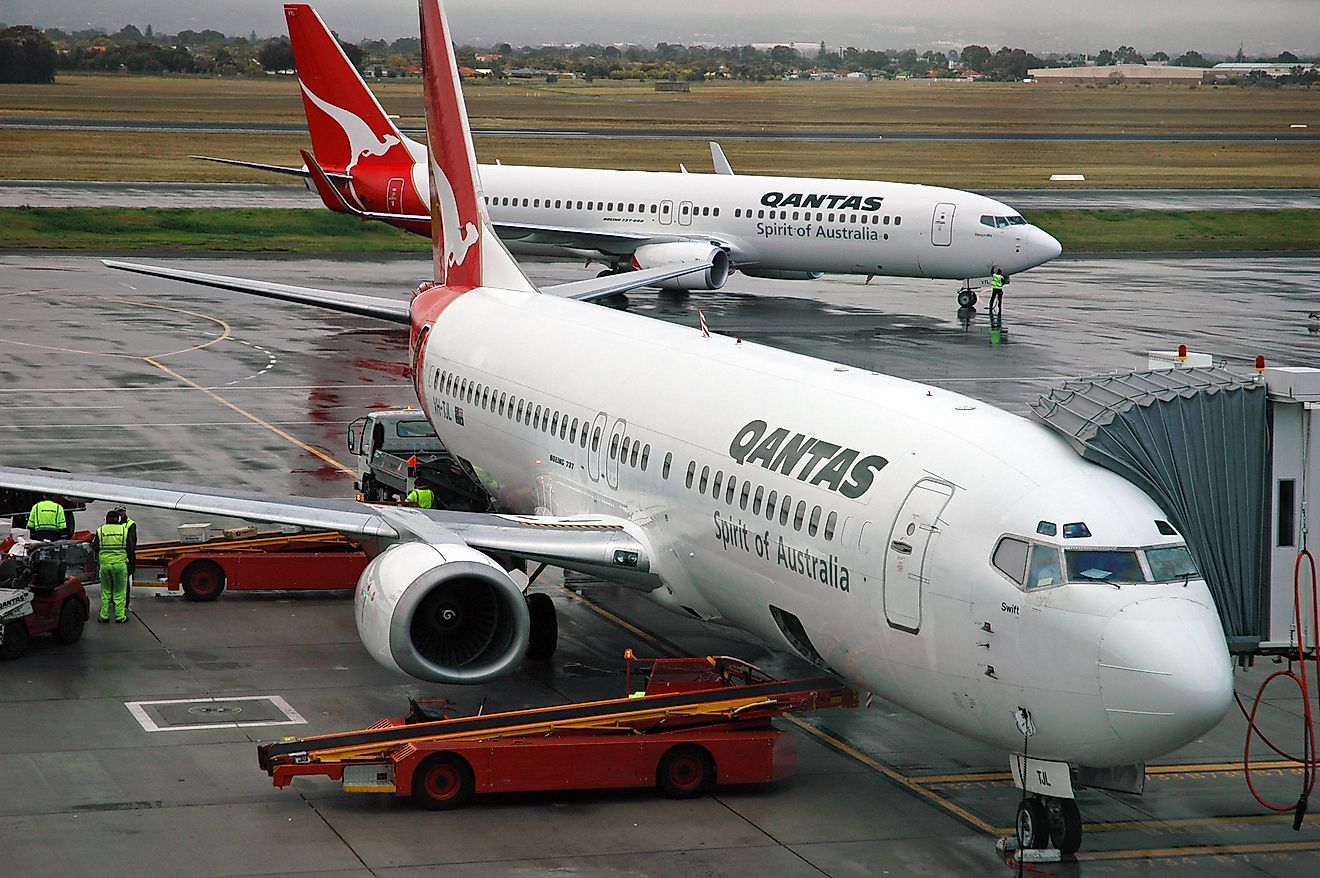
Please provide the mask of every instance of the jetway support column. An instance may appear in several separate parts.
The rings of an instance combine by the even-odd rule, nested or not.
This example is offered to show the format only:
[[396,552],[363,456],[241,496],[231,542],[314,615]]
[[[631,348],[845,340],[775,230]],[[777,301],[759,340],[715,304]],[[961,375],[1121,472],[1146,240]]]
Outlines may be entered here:
[[[1308,543],[1308,519],[1320,494],[1320,389],[1320,369],[1303,367],[1266,367],[1264,374],[1268,395],[1268,415],[1271,439],[1271,494],[1268,554],[1268,631],[1260,646],[1260,652],[1295,654],[1298,643],[1294,609],[1294,574],[1298,553],[1306,547],[1316,553],[1320,548]],[[1303,643],[1314,644],[1316,632],[1310,631],[1312,589],[1309,580],[1309,565],[1303,563],[1301,572]]]

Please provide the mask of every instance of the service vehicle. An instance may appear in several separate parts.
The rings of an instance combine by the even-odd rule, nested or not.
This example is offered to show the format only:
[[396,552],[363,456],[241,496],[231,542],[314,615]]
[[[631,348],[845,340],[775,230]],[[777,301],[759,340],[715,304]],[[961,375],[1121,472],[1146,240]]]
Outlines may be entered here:
[[438,501],[444,508],[471,511],[490,511],[492,507],[489,494],[470,465],[451,454],[440,439],[424,413],[409,406],[403,409],[375,411],[353,421],[347,432],[348,450],[357,460],[357,479],[354,486],[365,502],[403,501],[419,481],[430,485],[438,493]]
[[828,676],[799,680],[779,680],[745,661],[730,657],[651,659],[640,663],[650,671],[643,687],[634,692],[634,660],[629,649],[624,698],[438,720],[424,702],[411,701],[409,716],[385,718],[368,729],[258,745],[258,761],[277,787],[287,787],[296,777],[323,776],[340,782],[346,792],[390,793],[432,810],[456,809],[478,794],[644,787],[654,786],[672,798],[701,796],[718,784],[765,784],[788,777],[796,771],[796,742],[791,734],[774,726],[772,719],[787,712],[857,706],[856,692]]
[[91,534],[84,532],[81,539],[22,543],[22,553],[10,554],[17,541],[11,536],[0,542],[0,660],[15,660],[24,654],[34,637],[50,633],[57,644],[70,645],[81,638],[91,608],[84,583],[96,580],[96,566],[89,542]]

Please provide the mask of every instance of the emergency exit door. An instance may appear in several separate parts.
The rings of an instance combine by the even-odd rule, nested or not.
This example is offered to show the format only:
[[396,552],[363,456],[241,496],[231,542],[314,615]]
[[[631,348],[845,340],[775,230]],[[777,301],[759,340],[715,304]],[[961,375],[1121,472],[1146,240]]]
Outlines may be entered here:
[[955,490],[949,483],[927,478],[920,481],[911,489],[894,521],[885,550],[885,570],[883,590],[885,617],[891,626],[914,634],[919,631],[922,619],[922,594],[926,580],[928,553],[931,539],[939,530],[939,517]]
[[692,202],[688,201],[682,201],[679,206],[679,213],[678,220],[680,225],[691,225],[694,212],[694,207]]
[[932,223],[931,240],[935,246],[950,246],[952,238],[952,225],[956,206],[951,203],[938,203],[934,210]]

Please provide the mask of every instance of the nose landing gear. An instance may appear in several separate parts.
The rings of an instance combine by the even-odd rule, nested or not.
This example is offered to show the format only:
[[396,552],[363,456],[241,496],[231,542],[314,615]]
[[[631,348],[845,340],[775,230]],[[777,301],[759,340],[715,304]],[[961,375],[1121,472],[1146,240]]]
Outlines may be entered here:
[[1083,826],[1079,808],[1075,800],[1030,794],[1019,803],[1015,823],[1016,835],[1023,849],[1044,849],[1052,844],[1061,855],[1070,856],[1080,849],[1083,833]]

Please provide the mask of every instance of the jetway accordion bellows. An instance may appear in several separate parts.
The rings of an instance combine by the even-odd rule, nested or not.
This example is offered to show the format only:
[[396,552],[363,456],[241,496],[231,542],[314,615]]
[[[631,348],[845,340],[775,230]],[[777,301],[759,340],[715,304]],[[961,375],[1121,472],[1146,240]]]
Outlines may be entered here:
[[1265,591],[1265,539],[1269,505],[1267,394],[1264,382],[1212,367],[1118,373],[1069,381],[1031,405],[1034,416],[1067,438],[1083,457],[1135,482],[1161,506],[1184,537],[1216,601],[1231,651],[1252,651],[1265,635],[1268,619]]

